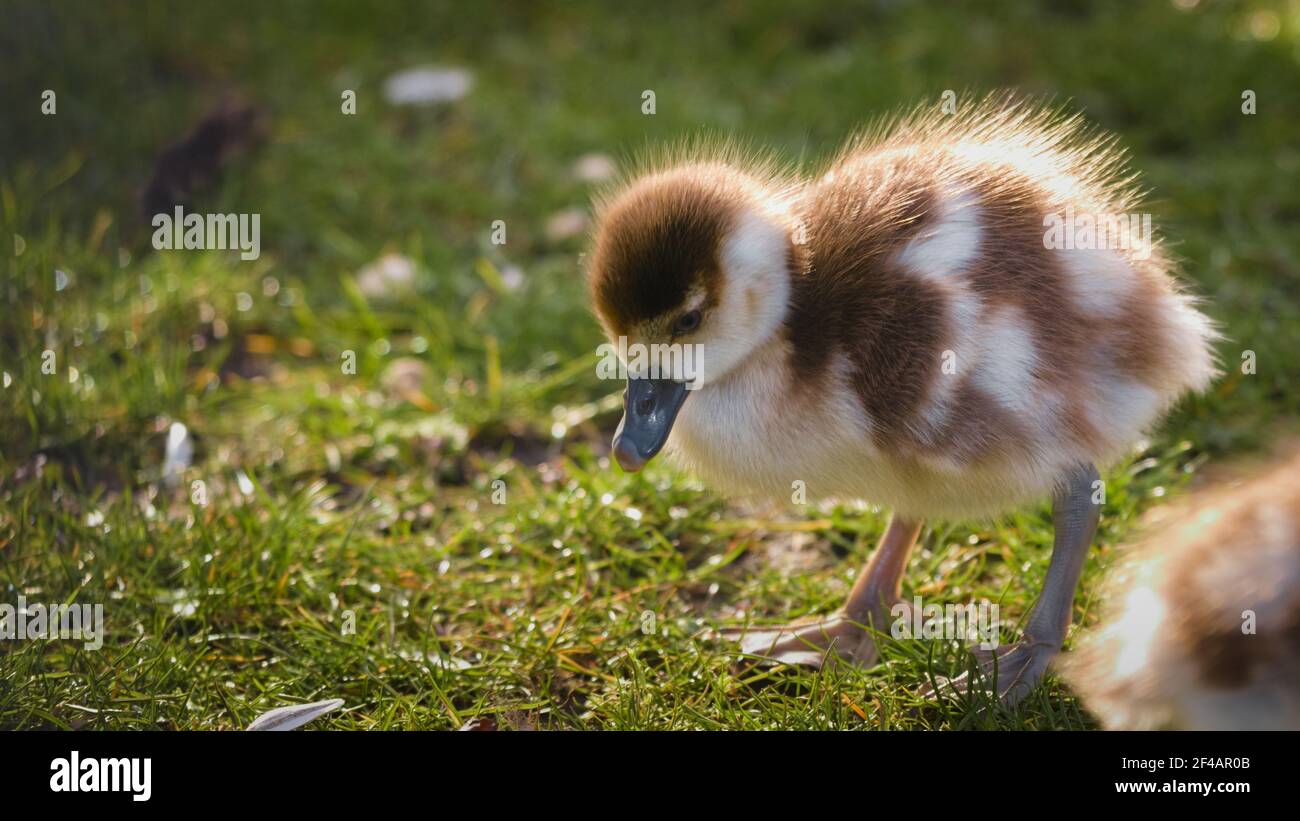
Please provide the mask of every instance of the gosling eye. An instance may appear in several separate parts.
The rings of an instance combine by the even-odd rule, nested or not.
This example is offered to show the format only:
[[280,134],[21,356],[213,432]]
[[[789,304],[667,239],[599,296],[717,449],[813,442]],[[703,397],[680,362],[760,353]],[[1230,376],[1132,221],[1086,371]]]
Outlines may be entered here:
[[701,311],[697,309],[683,314],[676,319],[672,326],[673,333],[678,335],[691,332],[698,328],[701,322]]

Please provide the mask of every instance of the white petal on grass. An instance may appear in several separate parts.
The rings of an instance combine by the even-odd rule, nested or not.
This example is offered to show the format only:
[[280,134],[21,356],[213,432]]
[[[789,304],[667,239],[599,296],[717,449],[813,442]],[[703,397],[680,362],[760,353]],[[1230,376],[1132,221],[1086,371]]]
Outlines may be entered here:
[[304,725],[317,718],[344,705],[343,699],[331,699],[307,704],[286,706],[274,709],[259,716],[247,727],[247,731],[288,731]]
[[414,261],[402,254],[388,253],[361,269],[357,277],[357,285],[362,294],[369,298],[386,296],[395,291],[403,291],[409,289],[414,281],[416,266]]
[[519,266],[507,263],[500,270],[502,283],[508,291],[514,291],[519,289],[523,284],[525,279],[523,270]]
[[474,666],[473,663],[461,658],[452,657],[444,658],[432,653],[426,655],[427,661],[433,666],[444,670],[459,671],[470,669]]
[[380,385],[391,394],[400,397],[412,392],[419,392],[425,383],[433,378],[432,368],[422,360],[414,357],[398,357],[387,366],[380,377]]
[[419,66],[398,72],[387,78],[384,85],[384,95],[388,102],[395,105],[431,105],[456,101],[467,95],[473,84],[473,77],[466,69],[451,67]]
[[251,480],[244,471],[241,469],[236,472],[236,480],[240,493],[246,497],[250,497],[254,495],[255,489]]
[[549,218],[545,228],[547,237],[553,242],[557,242],[573,238],[582,235],[586,229],[588,222],[586,213],[582,210],[577,208],[568,208],[555,213]]
[[451,656],[445,657],[434,652],[421,653],[416,651],[402,650],[397,655],[408,661],[423,661],[437,668],[450,671],[461,671],[473,668],[475,664],[463,658]]
[[610,179],[616,172],[616,165],[613,159],[608,155],[599,153],[589,153],[578,158],[573,167],[573,174],[579,180],[585,182],[600,182]]
[[179,422],[173,422],[169,429],[164,458],[163,471],[163,482],[169,486],[175,486],[180,477],[191,462],[193,454],[192,440],[185,425]]

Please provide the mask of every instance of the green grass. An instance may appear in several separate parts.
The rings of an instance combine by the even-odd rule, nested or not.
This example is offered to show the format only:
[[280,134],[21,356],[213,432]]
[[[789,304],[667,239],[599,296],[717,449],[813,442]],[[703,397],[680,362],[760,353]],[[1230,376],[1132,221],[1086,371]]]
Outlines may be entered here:
[[[549,240],[543,226],[557,210],[586,207],[591,192],[570,169],[588,151],[622,157],[645,145],[702,130],[745,135],[793,159],[819,160],[866,118],[943,92],[1009,86],[1070,102],[1130,146],[1189,281],[1229,337],[1219,349],[1228,374],[1208,396],[1188,401],[1143,449],[1110,473],[1103,523],[1076,606],[1076,625],[1093,618],[1099,581],[1144,510],[1178,493],[1199,466],[1268,444],[1300,411],[1300,249],[1298,188],[1300,13],[1293,2],[1206,2],[1189,14],[1161,2],[959,6],[877,2],[781,10],[776,3],[682,4],[623,14],[581,2],[531,10],[405,3],[378,14],[355,4],[87,4],[75,16],[29,0],[6,12],[0,92],[0,370],[0,601],[103,603],[109,636],[99,652],[62,640],[0,643],[0,728],[240,728],[272,706],[338,696],[347,706],[312,725],[337,728],[453,728],[482,715],[510,728],[1085,728],[1093,724],[1068,690],[1052,678],[1016,712],[918,696],[921,683],[969,663],[955,645],[902,642],[869,672],[750,668],[699,635],[712,625],[828,612],[839,603],[884,526],[884,512],[846,507],[754,511],[720,498],[663,464],[627,477],[600,456],[618,415],[615,387],[594,378],[598,331],[583,302],[579,239]],[[154,157],[231,87],[269,107],[271,140],[195,203],[197,210],[261,213],[263,256],[253,263],[222,252],[155,252],[132,204]],[[904,592],[940,602],[997,601],[1008,630],[1026,613],[1045,573],[1052,531],[1045,506],[991,522],[931,523],[911,564]],[[379,91],[390,72],[422,63],[465,66],[476,78],[467,98],[431,112],[389,107]],[[390,250],[418,262],[412,293],[367,299],[356,287],[356,271]],[[161,482],[163,443],[174,420],[193,433],[195,460],[176,487]],[[40,116],[40,92],[57,90],[58,114]],[[344,88],[358,90],[358,115],[339,113]],[[1258,115],[1240,113],[1241,90],[1257,92]],[[1256,352],[1258,373],[1238,372],[1243,349]],[[640,113],[642,90],[656,90],[657,114]],[[509,226],[504,247],[488,240],[495,219]],[[501,271],[522,269],[522,285],[503,287]],[[339,368],[344,350],[358,354],[355,375]],[[55,351],[56,374],[42,373],[43,351]],[[202,481],[208,504],[194,503],[193,482]],[[396,387],[398,369],[418,388]]]

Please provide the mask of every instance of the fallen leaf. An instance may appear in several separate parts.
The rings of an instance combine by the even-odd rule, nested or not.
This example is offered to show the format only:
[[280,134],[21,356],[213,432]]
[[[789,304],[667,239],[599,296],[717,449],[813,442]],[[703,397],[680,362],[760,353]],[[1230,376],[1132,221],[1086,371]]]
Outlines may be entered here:
[[188,204],[195,192],[213,185],[232,155],[250,150],[264,141],[269,129],[269,116],[265,109],[229,95],[209,112],[183,140],[162,150],[156,158],[152,176],[140,196],[141,211],[146,218],[172,210],[174,206]]

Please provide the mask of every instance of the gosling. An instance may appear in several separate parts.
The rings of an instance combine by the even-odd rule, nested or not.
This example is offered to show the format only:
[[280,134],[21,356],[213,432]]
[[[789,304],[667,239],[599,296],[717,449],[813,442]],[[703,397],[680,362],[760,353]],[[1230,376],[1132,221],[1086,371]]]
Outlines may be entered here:
[[1133,224],[1140,197],[1114,140],[1046,107],[1000,98],[961,104],[957,115],[922,108],[869,130],[850,141],[822,172],[810,178],[734,147],[687,147],[673,151],[599,198],[587,279],[591,302],[605,333],[631,350],[694,351],[660,367],[629,369],[622,417],[611,450],[623,470],[638,471],[665,446],[679,463],[722,492],[788,500],[796,487],[812,499],[861,500],[893,510],[881,541],[838,614],[815,623],[734,633],[744,652],[789,663],[820,664],[826,657],[869,666],[877,657],[871,626],[886,626],[924,517],[992,516],[1050,495],[1055,525],[1054,547],[1044,585],[1020,641],[981,659],[1004,703],[1015,704],[1039,681],[1067,635],[1075,590],[1099,518],[1099,469],[1123,457],[1183,394],[1203,389],[1216,373],[1210,346],[1216,332],[1174,280],[1172,263],[1149,230],[1114,231]]
[[1176,509],[1165,511],[1168,522],[1153,529],[1124,559],[1114,579],[1113,605],[1097,629],[1083,636],[1078,652],[1071,654],[1062,674],[1107,729],[1264,730],[1300,730],[1300,457],[1299,453],[1246,479],[1201,490]]

